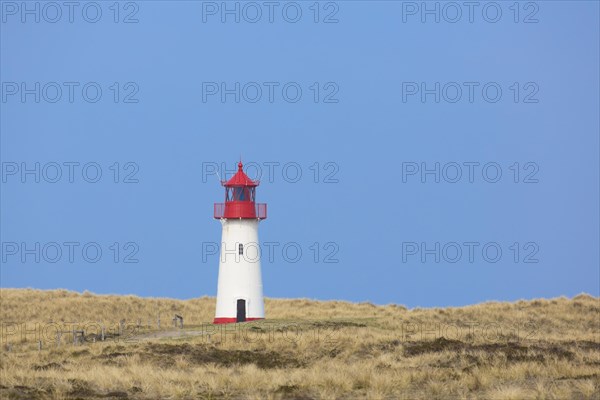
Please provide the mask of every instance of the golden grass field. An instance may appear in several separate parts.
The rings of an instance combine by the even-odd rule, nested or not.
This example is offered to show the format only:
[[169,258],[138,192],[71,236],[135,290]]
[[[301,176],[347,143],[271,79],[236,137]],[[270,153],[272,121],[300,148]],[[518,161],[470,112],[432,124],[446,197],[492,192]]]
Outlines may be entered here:
[[[408,309],[398,305],[376,306],[369,303],[280,299],[266,299],[266,321],[212,326],[215,299],[206,297],[189,300],[98,295],[57,290],[0,289],[0,321],[2,328],[0,359],[0,399],[76,399],[99,398],[141,399],[359,399],[600,399],[600,299],[584,294],[575,297],[513,302],[491,302],[459,308]],[[85,341],[75,346],[72,333],[73,328],[85,331]],[[175,313],[184,316],[184,329],[173,327],[170,320]],[[56,330],[64,331],[59,345],[56,341]],[[101,326],[105,327],[105,341],[101,340]],[[161,320],[161,329],[156,328],[158,314]]]

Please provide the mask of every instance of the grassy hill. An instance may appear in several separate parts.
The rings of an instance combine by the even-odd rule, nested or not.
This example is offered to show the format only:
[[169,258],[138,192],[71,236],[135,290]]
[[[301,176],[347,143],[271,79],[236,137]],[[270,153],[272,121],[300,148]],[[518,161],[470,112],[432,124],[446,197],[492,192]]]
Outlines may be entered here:
[[[215,299],[206,297],[188,300],[83,294],[62,290],[47,291],[14,289],[0,289],[1,348],[0,353],[0,398],[30,399],[47,398],[76,399],[86,398],[173,399],[279,398],[302,399],[404,398],[408,399],[463,398],[501,399],[600,399],[600,299],[585,295],[508,303],[494,302],[455,308],[409,309],[399,305],[376,306],[370,303],[326,302],[301,299],[266,299],[266,321],[212,326]],[[175,314],[184,316],[184,328],[173,327],[172,319]]]

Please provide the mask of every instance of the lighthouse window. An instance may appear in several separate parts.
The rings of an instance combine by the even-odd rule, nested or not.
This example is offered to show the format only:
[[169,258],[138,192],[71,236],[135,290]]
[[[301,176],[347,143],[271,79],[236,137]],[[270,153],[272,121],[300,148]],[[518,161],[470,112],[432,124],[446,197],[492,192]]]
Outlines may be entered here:
[[239,200],[242,201],[246,200],[246,192],[243,188],[239,188],[238,190],[239,196]]
[[235,187],[234,190],[233,197],[234,195],[234,200],[239,201],[245,201],[249,200],[249,193],[248,188],[244,187]]
[[239,255],[243,255],[243,244],[239,244]]

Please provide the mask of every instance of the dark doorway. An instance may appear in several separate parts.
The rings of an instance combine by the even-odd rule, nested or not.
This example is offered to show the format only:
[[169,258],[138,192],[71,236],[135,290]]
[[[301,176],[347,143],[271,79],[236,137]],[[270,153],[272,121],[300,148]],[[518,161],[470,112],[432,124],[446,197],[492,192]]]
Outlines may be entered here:
[[236,322],[245,322],[246,320],[246,301],[242,299],[238,299],[237,302],[237,315]]

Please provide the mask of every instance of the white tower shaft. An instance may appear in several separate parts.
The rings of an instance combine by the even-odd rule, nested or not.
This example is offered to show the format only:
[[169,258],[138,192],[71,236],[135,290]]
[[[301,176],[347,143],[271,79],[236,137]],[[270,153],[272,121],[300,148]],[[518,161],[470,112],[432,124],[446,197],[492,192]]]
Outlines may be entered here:
[[264,318],[264,305],[261,274],[260,249],[258,239],[258,231],[259,219],[225,219],[221,219],[222,227],[222,236],[220,256],[215,323],[224,323],[248,321]]

